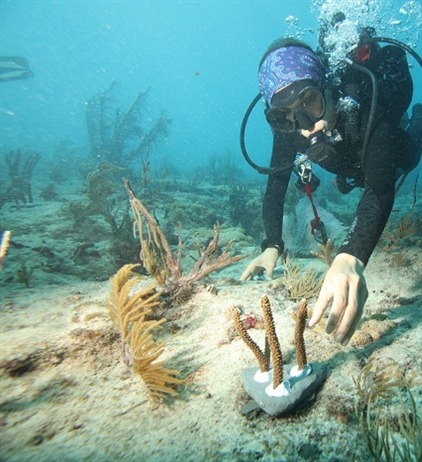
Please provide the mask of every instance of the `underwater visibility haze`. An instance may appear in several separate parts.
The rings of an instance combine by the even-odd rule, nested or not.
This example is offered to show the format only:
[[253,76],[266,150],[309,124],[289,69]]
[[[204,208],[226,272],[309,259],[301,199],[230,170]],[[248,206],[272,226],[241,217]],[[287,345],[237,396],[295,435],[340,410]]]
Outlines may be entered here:
[[[283,235],[286,252],[271,281],[259,276],[249,283],[238,281],[248,261],[258,255],[263,237],[262,204],[267,177],[255,171],[244,159],[239,142],[243,115],[258,93],[258,65],[266,49],[276,38],[292,36],[317,48],[320,24],[342,11],[352,27],[333,39],[332,64],[343,67],[352,35],[362,27],[375,27],[376,36],[396,39],[422,55],[422,2],[410,0],[184,1],[0,1],[0,418],[0,460],[6,462],[45,461],[321,461],[382,460],[418,461],[422,455],[421,269],[422,217],[420,163],[409,175],[397,195],[393,211],[365,272],[370,294],[360,326],[346,348],[334,342],[321,325],[309,330],[306,323],[335,252],[347,234],[362,191],[358,187],[345,196],[333,192],[332,175],[315,165],[315,172],[322,181],[313,198],[330,240],[318,243],[309,230],[314,213],[307,196],[290,182],[285,205]],[[259,349],[263,346],[287,365],[294,363],[296,349],[321,373],[317,390],[312,383],[292,415],[270,418],[244,390],[244,370],[269,361]],[[261,97],[250,115],[243,140],[254,163],[269,166],[273,141]],[[415,88],[411,106],[422,102],[422,69],[414,56],[407,55]]]

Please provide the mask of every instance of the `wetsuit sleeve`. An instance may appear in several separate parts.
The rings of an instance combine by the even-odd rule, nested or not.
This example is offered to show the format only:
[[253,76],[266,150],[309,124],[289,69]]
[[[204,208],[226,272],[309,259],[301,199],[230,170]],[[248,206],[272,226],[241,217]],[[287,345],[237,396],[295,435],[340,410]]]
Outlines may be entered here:
[[345,240],[339,249],[339,253],[346,253],[354,256],[360,260],[366,265],[384,229],[392,209],[394,201],[396,167],[395,160],[398,150],[402,149],[398,143],[397,128],[385,118],[378,122],[368,144],[367,152],[362,166],[364,170],[365,188],[352,223],[351,227]]
[[279,133],[274,131],[271,167],[282,171],[269,175],[263,203],[263,207],[262,211],[265,234],[265,238],[261,246],[262,251],[269,247],[277,247],[280,253],[284,250],[284,244],[282,240],[282,226],[285,197],[296,154],[293,136]]
[[412,100],[413,86],[405,51],[395,46],[387,46],[373,50],[373,55],[368,62],[368,67],[375,73],[378,83],[378,91],[376,123],[370,139],[362,167],[365,181],[365,188],[357,209],[352,225],[346,238],[339,251],[350,254],[358,258],[366,265],[384,229],[392,209],[394,201],[396,170],[396,160],[406,159],[408,155],[408,146],[402,142],[399,133],[399,123],[402,115]]

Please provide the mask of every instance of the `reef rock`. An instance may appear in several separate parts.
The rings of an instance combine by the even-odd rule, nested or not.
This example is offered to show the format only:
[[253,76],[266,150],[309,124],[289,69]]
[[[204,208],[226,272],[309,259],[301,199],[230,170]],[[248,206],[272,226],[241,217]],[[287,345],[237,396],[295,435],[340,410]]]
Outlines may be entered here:
[[242,382],[246,392],[256,402],[258,406],[268,414],[275,417],[279,417],[291,414],[303,407],[313,400],[317,391],[329,375],[329,369],[327,365],[322,363],[311,363],[312,371],[309,375],[302,377],[296,377],[289,375],[293,365],[283,365],[284,379],[282,383],[289,382],[290,392],[284,396],[269,396],[265,390],[271,382],[272,378],[265,382],[259,382],[254,378],[259,368],[247,368],[242,371]]

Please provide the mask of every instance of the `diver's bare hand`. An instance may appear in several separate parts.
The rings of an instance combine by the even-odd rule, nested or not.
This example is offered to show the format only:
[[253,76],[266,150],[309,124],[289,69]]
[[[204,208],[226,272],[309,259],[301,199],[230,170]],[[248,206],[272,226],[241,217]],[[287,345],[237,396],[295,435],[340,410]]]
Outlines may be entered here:
[[363,274],[364,265],[360,260],[346,253],[342,253],[337,255],[326,275],[318,299],[314,308],[312,317],[309,323],[310,327],[316,325],[321,319],[330,302],[333,302],[331,308],[325,331],[329,334],[335,331],[334,340],[344,346],[347,345],[355,331],[358,323],[362,316],[363,308],[368,296],[368,292]]
[[274,269],[279,255],[278,253],[278,249],[269,247],[260,255],[251,261],[241,276],[240,280],[245,281],[250,280],[254,275],[265,271],[268,279],[272,278]]

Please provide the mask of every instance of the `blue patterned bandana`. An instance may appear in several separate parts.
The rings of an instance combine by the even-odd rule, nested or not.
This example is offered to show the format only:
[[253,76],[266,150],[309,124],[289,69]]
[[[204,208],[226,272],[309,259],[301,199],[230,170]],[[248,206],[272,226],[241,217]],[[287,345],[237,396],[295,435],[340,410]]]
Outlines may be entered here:
[[317,57],[313,52],[306,48],[298,46],[290,46],[286,47],[282,47],[271,52],[261,64],[258,75],[259,79],[259,89],[268,105],[270,105],[273,96],[275,92],[290,84],[299,80],[310,79],[320,83],[324,77],[324,69],[321,63]]

